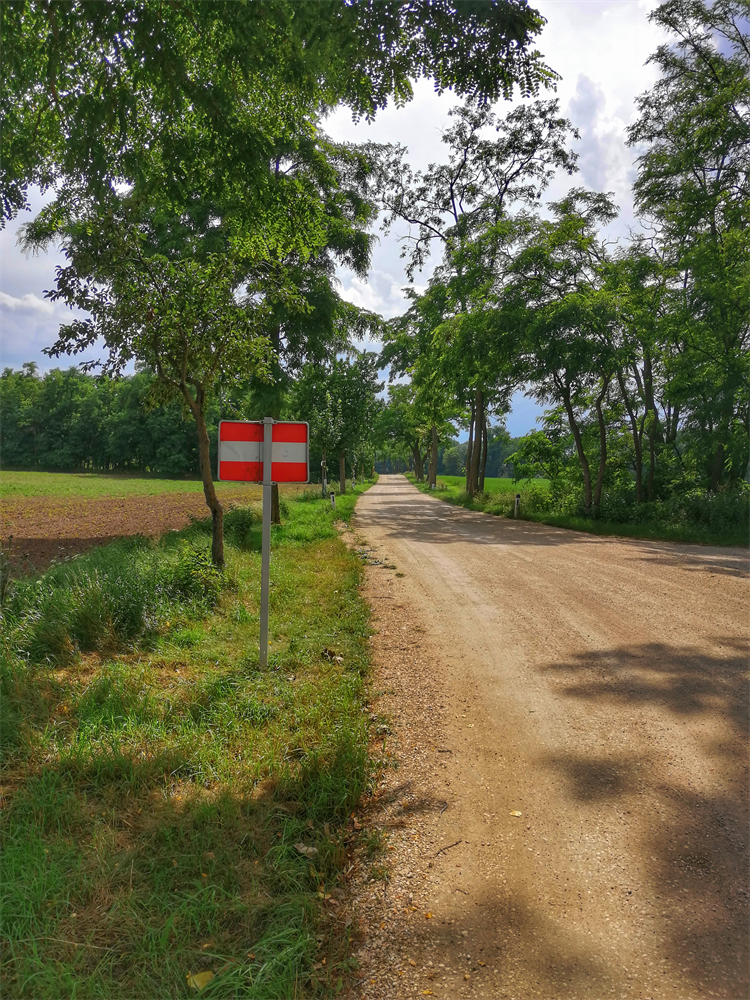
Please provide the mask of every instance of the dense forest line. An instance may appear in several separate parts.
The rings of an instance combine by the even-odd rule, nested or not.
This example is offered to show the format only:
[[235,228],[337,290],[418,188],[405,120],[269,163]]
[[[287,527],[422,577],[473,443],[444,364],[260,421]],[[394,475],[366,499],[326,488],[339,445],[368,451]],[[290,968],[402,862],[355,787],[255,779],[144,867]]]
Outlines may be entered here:
[[[27,363],[19,370],[5,368],[0,376],[0,455],[4,468],[157,474],[162,476],[193,477],[201,475],[197,428],[185,406],[177,400],[158,402],[158,379],[147,371],[117,378],[87,374],[76,367],[50,370],[42,374],[35,363]],[[373,355],[360,355],[352,362],[340,359],[327,369],[307,367],[286,397],[279,418],[307,420],[311,426],[311,479],[319,481],[325,452],[336,473],[341,457],[349,474],[359,458],[359,468],[371,470],[375,452],[369,441],[369,429],[383,408],[376,398],[377,382]],[[211,466],[217,468],[218,424],[221,419],[261,419],[267,413],[268,400],[251,385],[218,395],[206,408]]]
[[[20,371],[6,368],[0,377],[0,412],[1,454],[3,467],[54,470],[149,472],[170,476],[196,476],[199,472],[197,433],[194,422],[186,419],[184,408],[176,399],[165,405],[149,406],[154,378],[144,373],[117,379],[95,377],[72,367],[65,370],[53,369],[42,376],[34,363],[26,363]],[[207,415],[214,451],[219,409],[215,405]]]

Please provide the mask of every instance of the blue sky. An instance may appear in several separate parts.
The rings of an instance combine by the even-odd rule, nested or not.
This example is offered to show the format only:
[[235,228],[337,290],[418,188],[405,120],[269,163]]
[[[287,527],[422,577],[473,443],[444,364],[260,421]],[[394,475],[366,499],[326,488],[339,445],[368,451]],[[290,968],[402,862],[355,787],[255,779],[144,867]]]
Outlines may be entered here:
[[[628,228],[634,224],[630,191],[637,152],[625,146],[625,128],[636,118],[635,98],[654,83],[657,71],[646,60],[666,37],[646,20],[657,4],[651,0],[530,0],[548,21],[537,43],[548,64],[563,76],[556,91],[562,108],[582,134],[576,148],[580,158],[578,175],[554,182],[546,197],[557,198],[573,183],[612,192],[622,213],[611,229],[612,238],[627,238]],[[63,258],[54,251],[27,259],[15,244],[18,227],[32,216],[26,212],[0,234],[0,365],[18,367],[25,361],[36,361],[42,369],[76,363],[84,358],[51,360],[40,352],[54,341],[59,324],[69,317],[67,310],[44,299],[44,291],[54,286],[55,268]],[[419,81],[413,102],[403,108],[388,108],[372,123],[353,124],[350,113],[342,109],[329,118],[325,127],[336,140],[399,142],[409,147],[412,162],[418,169],[442,158],[441,130],[448,124],[447,111],[458,102],[451,94],[436,95],[429,81]],[[391,317],[404,310],[403,288],[407,283],[400,255],[398,226],[388,237],[380,233],[367,282],[343,270],[339,274],[345,298]],[[506,426],[517,436],[533,429],[541,408],[517,392]],[[415,275],[416,285],[425,285],[431,271]],[[42,202],[38,193],[32,195],[32,210],[38,210]],[[497,107],[499,114],[513,105],[505,103]]]

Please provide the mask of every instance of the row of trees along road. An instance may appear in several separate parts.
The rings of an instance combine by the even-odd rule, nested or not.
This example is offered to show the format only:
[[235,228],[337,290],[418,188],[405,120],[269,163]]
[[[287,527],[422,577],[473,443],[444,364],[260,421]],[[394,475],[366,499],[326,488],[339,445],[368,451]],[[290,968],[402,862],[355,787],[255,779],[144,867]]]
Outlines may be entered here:
[[213,486],[205,412],[218,388],[249,376],[269,386],[271,415],[279,414],[287,379],[303,364],[333,364],[353,314],[334,291],[333,266],[340,262],[366,274],[371,238],[366,231],[375,209],[361,187],[369,167],[362,151],[330,142],[320,127],[326,111],[341,103],[357,115],[373,116],[390,99],[408,101],[413,79],[429,74],[438,86],[486,102],[510,95],[516,84],[528,95],[555,76],[530,45],[544,23],[538,12],[518,1],[349,3],[339,0],[305,5],[288,0],[237,0],[233,4],[189,1],[166,7],[156,0],[94,4],[80,0],[52,5],[36,0],[9,0],[1,5],[3,58],[0,110],[5,124],[0,200],[4,218],[25,207],[28,184],[55,189],[56,197],[24,231],[28,250],[60,242],[67,258],[51,297],[81,309],[86,316],[63,327],[51,355],[72,354],[103,342],[105,374],[115,375],[134,359],[154,372],[162,399],[181,398],[195,420],[205,497],[213,517],[213,562],[223,564],[223,512]]
[[453,110],[455,125],[444,133],[446,160],[419,174],[410,170],[402,147],[370,147],[386,228],[401,220],[412,228],[403,249],[411,275],[436,245],[442,254],[425,294],[412,293],[409,311],[388,325],[383,355],[394,375],[410,375],[410,387],[394,389],[383,427],[384,440],[399,432],[421,475],[420,449],[430,449],[429,480],[434,483],[438,442],[458,415],[469,430],[465,489],[470,496],[483,488],[489,414],[504,415],[511,392],[522,385],[548,408],[542,430],[529,435],[515,456],[517,473],[550,475],[557,490],[580,496],[585,514],[599,513],[605,489],[638,506],[675,491],[737,488],[748,469],[750,282],[750,92],[747,6],[737,0],[670,0],[649,15],[673,37],[652,56],[662,75],[653,89],[638,99],[639,116],[627,136],[639,155],[634,194],[642,228],[624,245],[606,240],[607,227],[618,215],[610,195],[575,187],[541,214],[537,206],[554,172],[576,170],[576,156],[569,145],[577,134],[553,101],[533,101],[500,118],[487,107],[468,104]]
[[[541,211],[542,196],[556,175],[576,173],[575,130],[554,101],[536,97],[555,76],[528,47],[543,19],[520,3],[261,3],[182,4],[165,14],[158,3],[64,6],[8,2],[2,6],[6,80],[1,99],[11,138],[3,164],[2,203],[6,215],[23,206],[27,184],[55,185],[57,197],[24,231],[28,249],[60,241],[68,258],[52,294],[88,315],[62,328],[52,356],[105,343],[104,373],[114,376],[133,360],[153,375],[149,403],[179,399],[195,420],[205,495],[214,519],[214,559],[220,563],[222,511],[212,486],[207,414],[219,399],[237,414],[309,417],[315,446],[325,460],[350,454],[370,463],[373,446],[409,449],[416,472],[434,484],[440,451],[462,425],[468,432],[465,467],[467,494],[483,490],[490,446],[515,390],[522,387],[547,407],[543,429],[527,436],[514,455],[517,474],[550,476],[558,502],[598,516],[614,494],[633,510],[682,490],[725,491],[737,488],[749,463],[748,312],[750,272],[750,57],[746,5],[740,0],[668,0],[649,15],[672,36],[652,57],[662,75],[641,99],[628,138],[639,157],[634,192],[640,227],[625,245],[606,239],[617,212],[610,195],[576,186]],[[411,80],[425,73],[465,98],[443,136],[447,156],[424,172],[413,171],[403,146],[333,144],[320,129],[324,113],[339,102],[370,117],[389,99],[408,100]],[[378,210],[386,226],[409,225],[404,254],[410,279],[436,253],[437,264],[425,292],[410,291],[406,314],[388,323],[341,300],[333,277],[340,263],[366,276]],[[409,384],[391,386],[388,403],[376,402],[378,364]],[[503,117],[491,105],[517,83],[527,100]],[[379,362],[353,348],[365,334],[384,340]]]

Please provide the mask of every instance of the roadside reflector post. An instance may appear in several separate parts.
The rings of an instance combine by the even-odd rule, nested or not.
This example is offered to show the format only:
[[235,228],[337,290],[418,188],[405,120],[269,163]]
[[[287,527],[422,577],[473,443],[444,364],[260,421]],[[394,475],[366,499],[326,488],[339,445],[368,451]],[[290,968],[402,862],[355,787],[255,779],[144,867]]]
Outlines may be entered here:
[[520,513],[520,500],[521,498],[520,493],[517,493],[515,497],[514,512],[514,517],[519,519]]
[[331,506],[335,508],[335,492],[332,490],[330,493],[330,498]]
[[260,636],[259,664],[261,669],[266,669],[268,662],[268,632],[269,610],[270,568],[270,557],[272,502],[272,440],[274,419],[266,416],[263,421],[263,486],[262,509],[262,548],[261,581]]

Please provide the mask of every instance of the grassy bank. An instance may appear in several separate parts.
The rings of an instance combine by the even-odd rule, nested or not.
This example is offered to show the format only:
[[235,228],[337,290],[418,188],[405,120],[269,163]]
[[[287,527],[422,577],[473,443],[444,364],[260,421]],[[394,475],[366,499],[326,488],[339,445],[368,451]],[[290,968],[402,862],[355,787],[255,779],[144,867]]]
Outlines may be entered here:
[[366,712],[368,612],[358,593],[362,562],[342,544],[333,520],[349,518],[360,489],[337,499],[335,511],[314,493],[283,504],[282,527],[274,528],[270,617],[270,669],[258,670],[260,523],[254,509],[239,508],[226,515],[227,571],[218,574],[208,561],[209,525],[197,524],[154,543],[141,538],[118,542],[56,567],[37,580],[15,581],[4,608],[1,680],[3,781],[2,930],[2,993],[6,998],[143,998],[188,996],[278,998],[327,996],[335,993],[345,972],[348,925],[341,903],[350,814],[371,779]]
[[511,479],[486,480],[486,491],[470,499],[464,491],[464,477],[450,476],[437,476],[437,491],[432,491],[423,483],[416,483],[414,476],[409,473],[408,478],[421,490],[455,505],[500,516],[513,517],[516,493],[520,494],[520,515],[522,519],[600,535],[716,545],[748,546],[748,527],[734,524],[666,523],[662,520],[632,523],[558,513],[549,510],[549,482],[543,479],[514,483]]

